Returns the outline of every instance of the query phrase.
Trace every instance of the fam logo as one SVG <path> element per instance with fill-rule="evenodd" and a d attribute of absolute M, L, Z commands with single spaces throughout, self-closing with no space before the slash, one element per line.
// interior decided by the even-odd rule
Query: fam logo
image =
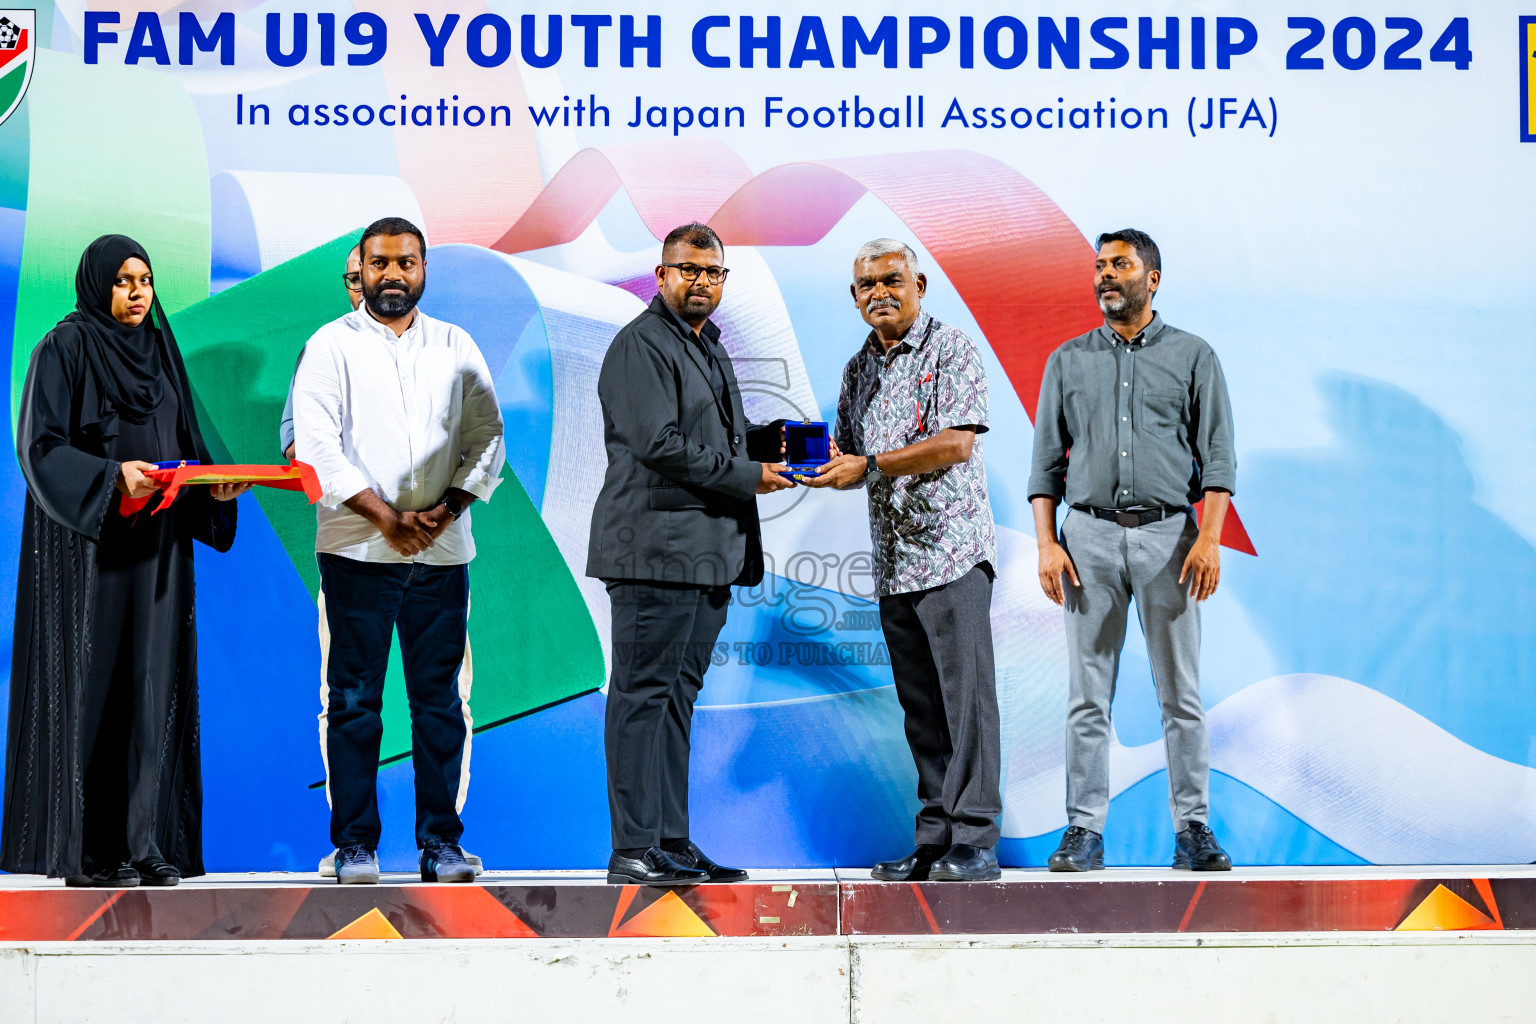
<path fill-rule="evenodd" d="M 1533 99 L 1533 91 L 1536 87 L 1536 16 L 1521 16 L 1519 20 L 1520 70 L 1520 129 L 1522 142 L 1536 142 L 1536 103 Z"/>
<path fill-rule="evenodd" d="M 27 90 L 33 70 L 35 47 L 35 10 L 0 10 L 0 124 L 4 123 L 18 107 Z"/>

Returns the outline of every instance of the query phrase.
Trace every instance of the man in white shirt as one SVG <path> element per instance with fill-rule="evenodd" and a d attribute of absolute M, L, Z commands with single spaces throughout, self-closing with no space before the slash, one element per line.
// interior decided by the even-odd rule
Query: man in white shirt
<path fill-rule="evenodd" d="M 338 882 L 377 883 L 380 825 L 376 789 L 383 687 L 392 634 L 398 629 L 412 724 L 418 842 L 423 881 L 471 881 L 475 875 L 459 846 L 472 730 L 468 701 L 471 679 L 465 660 L 469 586 L 467 564 L 475 555 L 468 508 L 494 491 L 504 460 L 503 425 L 491 378 L 480 351 L 466 332 L 415 309 L 425 286 L 425 241 L 419 229 L 401 218 L 385 218 L 369 226 L 361 237 L 363 305 L 314 333 L 294 381 L 296 457 L 314 467 L 322 487 L 316 543 L 321 579 L 322 735 Z"/>

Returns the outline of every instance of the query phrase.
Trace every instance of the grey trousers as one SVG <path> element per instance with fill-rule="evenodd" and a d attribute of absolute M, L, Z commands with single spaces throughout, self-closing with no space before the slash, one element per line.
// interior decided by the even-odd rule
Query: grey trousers
<path fill-rule="evenodd" d="M 1082 587 L 1065 580 L 1065 618 L 1070 688 L 1066 742 L 1068 824 L 1103 833 L 1109 799 L 1109 747 L 1111 710 L 1130 601 L 1134 597 L 1160 706 L 1169 773 L 1170 809 L 1175 831 L 1208 819 L 1208 745 L 1198 671 L 1200 616 L 1198 604 L 1188 596 L 1189 582 L 1177 583 L 1181 568 L 1198 532 L 1192 516 L 1179 516 L 1130 529 L 1073 509 L 1062 524 L 1062 543 L 1075 565 Z"/>
<path fill-rule="evenodd" d="M 1000 835 L 996 819 L 1001 812 L 999 719 L 990 617 L 992 567 L 984 562 L 953 582 L 923 591 L 880 597 L 881 622 L 890 656 L 897 696 L 905 715 L 905 733 L 917 769 L 920 810 L 916 818 L 915 833 L 917 844 L 949 845 L 957 842 L 992 849 Z"/>

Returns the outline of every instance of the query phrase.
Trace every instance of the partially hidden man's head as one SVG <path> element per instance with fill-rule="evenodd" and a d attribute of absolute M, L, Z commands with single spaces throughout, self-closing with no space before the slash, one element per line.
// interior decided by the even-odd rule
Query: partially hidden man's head
<path fill-rule="evenodd" d="M 917 318 L 926 289 L 926 276 L 921 273 L 917 256 L 910 246 L 891 238 L 879 238 L 864 244 L 854 258 L 851 293 L 864 321 L 886 338 L 898 337 L 906 332 Z"/>
<path fill-rule="evenodd" d="M 352 309 L 356 310 L 362 301 L 363 293 L 361 266 L 361 253 L 360 246 L 355 246 L 349 251 L 343 276 L 344 286 Z"/>
<path fill-rule="evenodd" d="M 724 247 L 715 230 L 701 223 L 689 223 L 673 229 L 664 240 L 661 263 L 655 269 L 658 291 L 664 303 L 681 318 L 696 327 L 702 324 L 720 304 L 728 271 L 724 264 Z"/>
<path fill-rule="evenodd" d="M 387 217 L 376 221 L 365 229 L 359 244 L 361 263 L 363 300 L 375 317 L 393 321 L 409 314 L 419 300 L 425 288 L 426 244 L 421 230 L 405 218 Z"/>
<path fill-rule="evenodd" d="M 1095 289 L 1097 301 L 1106 318 L 1113 321 L 1134 322 L 1146 312 L 1160 283 L 1161 264 L 1159 249 L 1150 236 L 1135 228 L 1101 234 L 1097 240 L 1098 253 L 1095 266 Z"/>

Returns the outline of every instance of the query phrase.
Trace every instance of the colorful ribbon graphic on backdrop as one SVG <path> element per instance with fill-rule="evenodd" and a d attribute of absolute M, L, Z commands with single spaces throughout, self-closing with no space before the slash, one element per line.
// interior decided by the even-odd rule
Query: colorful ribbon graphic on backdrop
<path fill-rule="evenodd" d="M 1046 360 L 1059 344 L 1103 322 L 1088 286 L 1094 250 L 1058 206 L 1023 175 L 991 157 L 969 151 L 941 150 L 891 156 L 855 157 L 780 165 L 755 176 L 729 147 L 706 138 L 585 149 L 567 162 L 494 248 L 510 254 L 572 242 L 593 222 L 619 188 L 623 188 L 644 223 L 659 240 L 673 226 L 693 219 L 711 223 L 728 245 L 811 245 L 823 238 L 865 193 L 874 195 L 902 219 L 949 277 L 1001 362 L 1028 415 L 1033 419 Z M 1222 544 L 1249 554 L 1257 554 L 1234 508 L 1223 525 Z"/>

